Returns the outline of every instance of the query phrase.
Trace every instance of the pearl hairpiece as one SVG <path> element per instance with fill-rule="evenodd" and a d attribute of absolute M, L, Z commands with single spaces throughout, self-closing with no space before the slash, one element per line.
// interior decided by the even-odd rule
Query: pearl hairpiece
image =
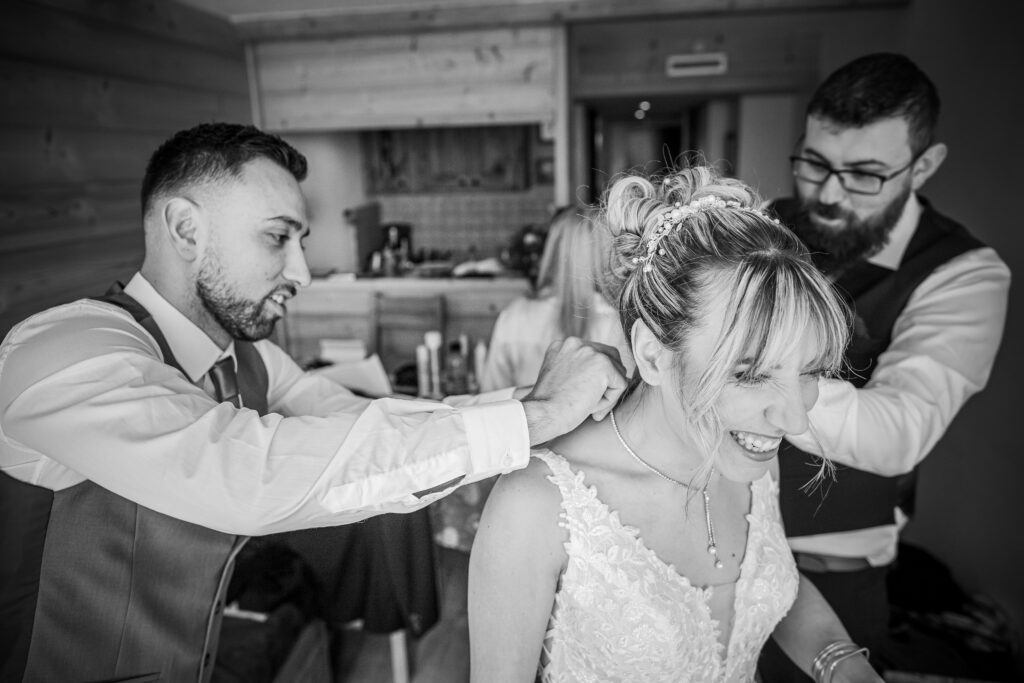
<path fill-rule="evenodd" d="M 646 247 L 646 254 L 632 258 L 633 264 L 643 264 L 643 272 L 650 272 L 653 268 L 652 262 L 655 255 L 665 255 L 664 249 L 659 249 L 658 245 L 661 240 L 672 231 L 677 230 L 687 218 L 698 213 L 712 209 L 730 208 L 743 209 L 742 205 L 734 200 L 726 200 L 714 195 L 708 195 L 694 200 L 684 205 L 678 202 L 670 209 L 660 216 Z M 779 221 L 756 209 L 745 209 L 751 211 L 778 225 Z"/>

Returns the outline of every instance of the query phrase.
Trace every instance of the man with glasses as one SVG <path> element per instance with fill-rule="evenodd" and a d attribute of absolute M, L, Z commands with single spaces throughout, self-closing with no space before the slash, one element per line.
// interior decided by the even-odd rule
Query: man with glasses
<path fill-rule="evenodd" d="M 948 148 L 934 138 L 940 99 L 930 79 L 906 56 L 874 53 L 839 68 L 816 90 L 808 106 L 804 136 L 791 159 L 797 197 L 776 201 L 771 209 L 805 241 L 817 265 L 836 283 L 854 311 L 854 336 L 847 353 L 847 378 L 820 382 L 820 398 L 810 414 L 811 429 L 780 449 L 779 467 L 783 518 L 799 566 L 830 602 L 856 642 L 869 647 L 875 667 L 953 673 L 945 652 L 895 645 L 889 638 L 888 571 L 896 556 L 899 531 L 913 509 L 914 470 L 935 445 L 965 401 L 986 385 L 1003 330 L 1011 274 L 999 257 L 956 222 L 938 212 L 918 192 L 943 163 Z M 825 455 L 837 464 L 836 478 L 808 488 L 820 464 L 806 454 Z M 765 681 L 808 680 L 800 673 L 787 677 L 769 652 L 761 663 Z"/>

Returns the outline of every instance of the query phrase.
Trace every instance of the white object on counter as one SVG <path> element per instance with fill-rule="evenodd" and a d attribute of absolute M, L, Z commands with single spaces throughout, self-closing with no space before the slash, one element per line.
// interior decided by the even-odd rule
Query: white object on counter
<path fill-rule="evenodd" d="M 432 389 L 431 380 L 431 374 L 430 353 L 426 345 L 417 345 L 416 353 L 418 394 L 421 398 L 429 396 Z"/>
<path fill-rule="evenodd" d="M 438 331 L 430 331 L 425 333 L 424 337 L 425 343 L 429 353 L 430 371 L 430 396 L 436 398 L 442 397 L 440 374 L 440 361 L 439 352 L 442 342 L 442 334 Z"/>
<path fill-rule="evenodd" d="M 474 374 L 478 388 L 485 369 L 487 353 L 487 344 L 482 340 L 478 340 L 474 348 L 473 361 L 473 368 Z"/>

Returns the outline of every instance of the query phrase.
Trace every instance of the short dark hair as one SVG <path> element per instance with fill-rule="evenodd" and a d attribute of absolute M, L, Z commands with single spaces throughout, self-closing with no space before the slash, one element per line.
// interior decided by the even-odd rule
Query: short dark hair
<path fill-rule="evenodd" d="M 229 176 L 238 176 L 244 164 L 257 158 L 266 158 L 288 171 L 300 182 L 305 179 L 307 172 L 307 158 L 278 136 L 266 133 L 251 125 L 217 122 L 202 124 L 175 134 L 158 148 L 149 159 L 141 188 L 141 200 L 143 215 L 149 210 L 149 205 L 155 197 L 193 183 L 214 181 Z"/>
<path fill-rule="evenodd" d="M 901 116 L 908 121 L 911 148 L 915 156 L 933 144 L 940 110 L 940 100 L 934 84 L 918 66 L 904 55 L 888 53 L 876 53 L 861 57 L 841 67 L 830 75 L 817 89 L 807 107 L 807 115 L 850 127 L 861 127 L 885 118 Z"/>

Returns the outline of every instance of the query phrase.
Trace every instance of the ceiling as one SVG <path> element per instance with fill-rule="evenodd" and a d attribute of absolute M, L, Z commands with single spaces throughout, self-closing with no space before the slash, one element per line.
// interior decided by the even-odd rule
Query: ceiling
<path fill-rule="evenodd" d="M 493 27 L 668 15 L 709 14 L 744 11 L 827 9 L 904 4 L 909 0 L 286 0 L 178 0 L 183 3 L 227 19 L 236 25 L 243 39 L 260 40 L 431 30 L 446 30 L 484 26 Z"/>

